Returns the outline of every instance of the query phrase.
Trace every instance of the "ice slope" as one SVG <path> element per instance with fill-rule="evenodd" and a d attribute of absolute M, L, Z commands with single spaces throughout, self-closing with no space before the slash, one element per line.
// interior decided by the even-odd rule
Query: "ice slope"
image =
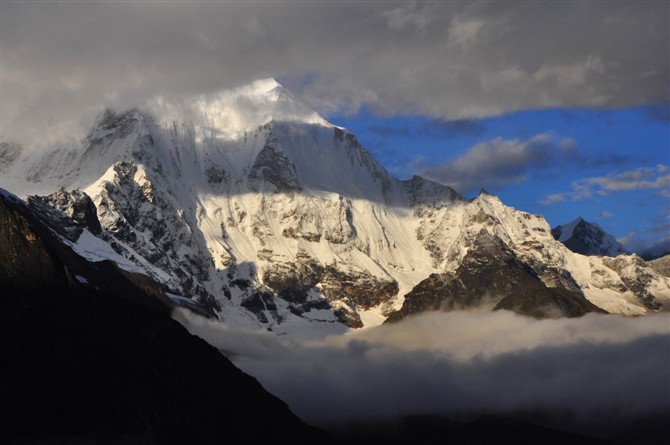
<path fill-rule="evenodd" d="M 226 323 L 242 327 L 267 327 L 279 333 L 308 336 L 342 331 L 341 321 L 352 327 L 372 326 L 382 323 L 386 315 L 402 305 L 404 295 L 429 274 L 455 270 L 482 230 L 498 237 L 548 285 L 583 291 L 587 298 L 608 311 L 638 315 L 670 301 L 670 282 L 637 262 L 636 257 L 621 257 L 616 262 L 575 254 L 554 238 L 544 218 L 507 207 L 496 197 L 485 192 L 469 201 L 448 187 L 417 177 L 403 182 L 390 177 L 349 131 L 330 124 L 299 101 L 274 80 L 262 80 L 238 89 L 179 102 L 160 98 L 140 109 L 103 114 L 79 148 L 38 158 L 19 155 L 3 172 L 2 181 L 13 193 L 52 192 L 58 187 L 82 189 L 93 199 L 106 239 L 115 252 L 143 269 L 154 268 L 152 275 L 161 280 L 177 295 L 193 296 L 213 308 Z M 99 255 L 105 251 L 86 238 L 80 250 Z M 58 158 L 51 170 L 48 161 Z M 27 177 L 26 171 L 41 173 Z"/>

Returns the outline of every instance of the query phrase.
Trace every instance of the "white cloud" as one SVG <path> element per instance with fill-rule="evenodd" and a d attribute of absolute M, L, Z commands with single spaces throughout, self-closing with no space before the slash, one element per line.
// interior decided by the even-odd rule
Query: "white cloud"
<path fill-rule="evenodd" d="M 547 195 L 544 199 L 540 201 L 541 204 L 547 206 L 560 202 L 562 202 L 566 200 L 565 194 L 559 193 L 555 193 L 557 194 L 551 194 Z"/>
<path fill-rule="evenodd" d="M 584 181 L 588 184 L 599 187 L 601 193 L 609 192 L 651 189 L 664 189 L 670 187 L 670 175 L 658 176 L 654 178 L 654 174 L 653 170 L 645 169 L 637 169 L 628 171 L 609 177 L 599 177 L 589 178 Z"/>
<path fill-rule="evenodd" d="M 618 242 L 625 246 L 632 246 L 636 240 L 637 236 L 637 232 L 631 232 L 627 234 L 627 235 L 617 239 Z"/>
<path fill-rule="evenodd" d="M 432 4 L 422 5 L 422 8 L 417 8 L 417 4 L 413 2 L 409 3 L 391 10 L 382 12 L 380 16 L 387 21 L 387 25 L 390 30 L 397 31 L 403 31 L 407 29 L 414 30 L 422 33 L 426 31 L 427 27 L 437 18 L 432 12 L 436 10 L 436 5 Z"/>
<path fill-rule="evenodd" d="M 569 199 L 573 201 L 580 201 L 594 198 L 594 196 L 605 196 L 613 193 L 640 190 L 656 190 L 656 195 L 670 200 L 670 175 L 666 174 L 668 166 L 660 164 L 654 167 L 643 167 L 616 172 L 606 176 L 584 178 L 572 182 L 570 191 L 550 194 L 545 197 L 540 203 L 544 205 L 549 205 Z M 604 212 L 601 217 L 608 217 L 612 215 L 608 212 Z"/>
<path fill-rule="evenodd" d="M 454 18 L 449 29 L 449 39 L 455 43 L 462 51 L 467 51 L 474 47 L 477 42 L 477 38 L 485 24 L 484 20 L 472 20 L 462 21 Z"/>

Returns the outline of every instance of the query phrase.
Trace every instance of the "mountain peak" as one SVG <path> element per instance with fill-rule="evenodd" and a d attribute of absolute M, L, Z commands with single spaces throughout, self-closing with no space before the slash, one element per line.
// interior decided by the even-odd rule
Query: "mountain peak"
<path fill-rule="evenodd" d="M 225 93 L 226 91 L 235 92 L 237 95 L 242 97 L 257 98 L 263 97 L 270 101 L 286 100 L 293 101 L 298 101 L 290 91 L 274 78 L 270 77 L 271 78 L 260 79 L 231 90 L 223 90 L 218 93 Z"/>
<path fill-rule="evenodd" d="M 264 91 L 269 92 L 276 88 L 284 88 L 284 86 L 273 77 L 261 79 L 254 81 L 250 84 L 256 86 L 260 91 Z"/>
<path fill-rule="evenodd" d="M 581 216 L 567 224 L 558 226 L 552 229 L 551 233 L 555 238 L 571 250 L 577 253 L 588 255 L 611 256 L 615 256 L 628 253 L 624 246 L 620 243 L 611 235 L 601 228 L 598 224 L 589 222 L 585 220 Z"/>
<path fill-rule="evenodd" d="M 297 97 L 274 78 L 265 78 L 231 89 L 226 89 L 189 98 L 175 99 L 161 96 L 149 101 L 144 108 L 163 125 L 170 126 L 174 123 L 195 123 L 197 133 L 200 128 L 205 138 L 238 139 L 247 132 L 252 131 L 270 122 L 291 122 L 332 127 L 324 118 Z"/>
<path fill-rule="evenodd" d="M 554 235 L 557 240 L 564 243 L 573 236 L 575 229 L 580 225 L 591 225 L 580 216 L 579 215 L 577 218 L 570 222 L 566 224 L 557 226 L 554 230 L 559 235 Z"/>

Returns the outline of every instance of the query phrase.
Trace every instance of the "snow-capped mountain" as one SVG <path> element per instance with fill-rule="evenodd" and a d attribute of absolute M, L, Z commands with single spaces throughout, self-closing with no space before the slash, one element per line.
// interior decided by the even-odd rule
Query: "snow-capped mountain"
<path fill-rule="evenodd" d="M 263 80 L 235 90 L 173 103 L 163 99 L 123 113 L 104 112 L 79 147 L 56 147 L 39 155 L 11 144 L 4 144 L 1 186 L 21 195 L 37 193 L 50 196 L 28 200 L 33 209 L 57 208 L 63 215 L 51 215 L 51 220 L 70 218 L 77 227 L 60 233 L 79 253 L 91 259 L 111 258 L 127 270 L 139 271 L 162 283 L 173 297 L 194 298 L 226 323 L 250 327 L 259 326 L 294 335 L 343 332 L 348 327 L 375 326 L 405 307 L 406 295 L 437 273 L 444 281 L 466 276 L 464 262 L 474 268 L 482 258 L 492 258 L 491 268 L 520 267 L 549 300 L 572 307 L 565 301 L 585 298 L 611 313 L 642 314 L 670 303 L 670 281 L 630 255 L 613 258 L 588 257 L 573 253 L 553 237 L 545 218 L 506 207 L 498 198 L 485 192 L 469 201 L 450 188 L 418 177 L 407 180 L 393 179 L 348 130 L 329 124 L 274 80 Z M 464 285 L 487 288 L 487 304 L 492 308 L 517 288 L 502 283 L 496 288 L 466 280 Z M 86 213 L 88 196 L 93 201 L 99 226 Z M 520 308 L 518 291 L 511 306 Z M 570 315 L 570 311 L 558 311 L 553 315 Z"/>
<path fill-rule="evenodd" d="M 585 221 L 583 218 L 579 217 L 570 223 L 553 228 L 551 232 L 554 237 L 561 242 L 572 251 L 578 253 L 585 255 L 593 255 L 614 257 L 621 254 L 631 254 L 628 250 L 611 235 L 604 231 L 598 224 Z"/>

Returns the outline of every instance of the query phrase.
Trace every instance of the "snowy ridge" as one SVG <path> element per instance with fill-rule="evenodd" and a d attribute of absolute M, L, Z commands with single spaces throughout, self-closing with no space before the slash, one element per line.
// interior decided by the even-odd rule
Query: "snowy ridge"
<path fill-rule="evenodd" d="M 238 89 L 179 103 L 156 99 L 153 113 L 137 109 L 118 114 L 107 112 L 97 122 L 67 168 L 47 169 L 50 157 L 18 156 L 3 174 L 3 186 L 18 194 L 51 193 L 59 187 L 82 190 L 94 201 L 102 232 L 97 242 L 88 230 L 76 241 L 78 251 L 92 259 L 106 257 L 143 271 L 166 285 L 174 295 L 196 298 L 228 324 L 250 328 L 263 327 L 304 337 L 341 332 L 349 327 L 375 326 L 383 322 L 388 314 L 402 306 L 405 294 L 431 274 L 455 271 L 483 231 L 502 240 L 548 286 L 576 290 L 607 311 L 640 315 L 670 303 L 670 281 L 628 255 L 614 261 L 575 254 L 555 239 L 544 217 L 515 210 L 484 191 L 469 201 L 448 187 L 417 177 L 404 181 L 395 180 L 359 143 L 354 135 L 323 120 L 273 80 L 263 80 Z M 25 176 L 27 170 L 48 172 L 38 178 Z M 64 159 L 74 155 L 54 150 Z"/>

